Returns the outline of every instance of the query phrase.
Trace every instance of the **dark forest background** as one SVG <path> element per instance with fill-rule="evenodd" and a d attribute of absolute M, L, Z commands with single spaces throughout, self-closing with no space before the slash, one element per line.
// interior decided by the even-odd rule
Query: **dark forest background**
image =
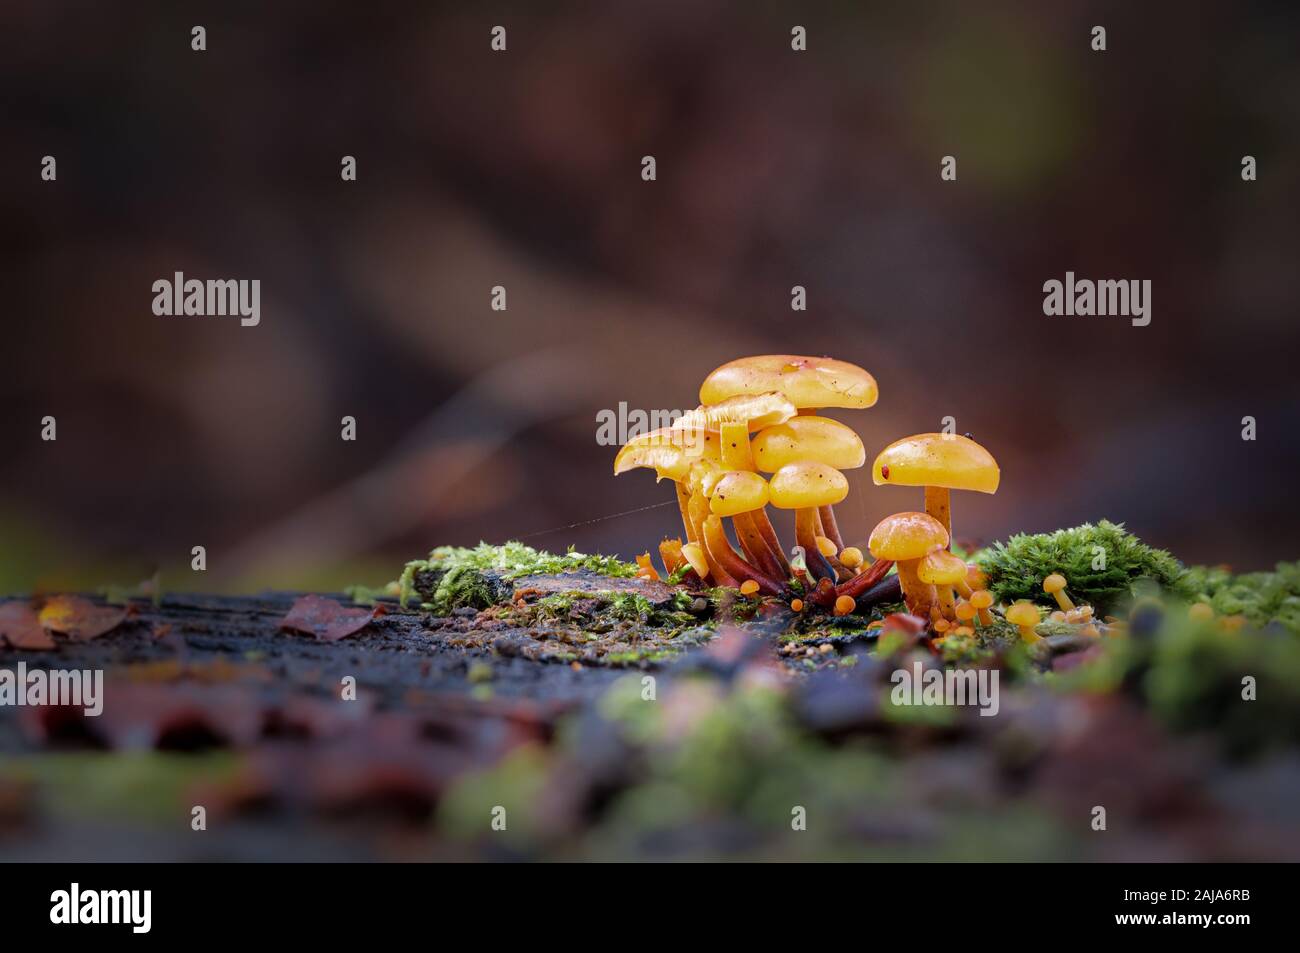
<path fill-rule="evenodd" d="M 594 441 L 599 409 L 692 407 L 701 378 L 719 362 L 751 352 L 827 353 L 868 367 L 882 388 L 876 408 L 842 415 L 874 451 L 951 415 L 1000 459 L 1001 492 L 955 499 L 956 534 L 985 540 L 1109 517 L 1187 560 L 1259 568 L 1298 555 L 1296 305 L 1300 298 L 1300 56 L 1287 3 L 691 3 L 137 3 L 8 2 L 0 6 L 0 274 L 4 292 L 0 388 L 0 592 L 137 581 L 161 566 L 175 587 L 250 589 L 384 581 L 432 545 L 523 537 L 536 546 L 633 554 L 677 527 L 672 506 L 598 519 L 672 498 L 647 472 L 612 478 L 612 450 Z M 153 316 L 151 283 L 178 270 L 192 277 L 261 279 L 262 324 Z M 1151 279 L 1153 323 L 1134 329 L 1125 318 L 1045 318 L 1041 285 L 1070 269 L 1081 277 Z M 840 525 L 857 542 L 883 514 L 920 506 L 920 493 L 872 486 L 867 469 L 854 472 Z M 192 545 L 207 546 L 210 571 L 200 585 L 186 568 Z M 488 49 L 492 25 L 508 27 L 508 53 Z M 489 310 L 491 286 L 508 288 L 508 312 Z M 808 52 L 790 51 L 792 25 L 808 28 Z M 340 181 L 341 156 L 357 156 L 358 181 Z M 341 416 L 357 417 L 359 440 L 339 440 Z M 808 288 L 808 312 L 789 310 L 794 284 Z M 1241 181 L 1241 156 L 1258 158 L 1259 181 Z M 957 157 L 958 181 L 940 181 L 941 156 Z M 40 159 L 57 157 L 58 182 L 40 181 Z M 41 442 L 40 419 L 57 417 L 58 442 Z M 1092 25 L 1107 27 L 1107 52 L 1089 49 Z M 644 154 L 657 157 L 658 182 L 639 179 Z M 207 52 L 190 51 L 192 25 L 206 26 Z M 1240 439 L 1244 415 L 1258 418 L 1258 441 Z"/>

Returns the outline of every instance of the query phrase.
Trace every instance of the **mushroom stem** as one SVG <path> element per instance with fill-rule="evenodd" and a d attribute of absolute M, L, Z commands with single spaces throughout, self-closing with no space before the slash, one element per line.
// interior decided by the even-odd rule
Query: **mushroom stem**
<path fill-rule="evenodd" d="M 733 521 L 740 544 L 749 562 L 771 578 L 780 580 L 786 578 L 788 574 L 782 568 L 769 549 L 767 542 L 756 525 L 752 511 L 734 515 Z"/>
<path fill-rule="evenodd" d="M 796 537 L 799 545 L 803 547 L 809 571 L 818 579 L 827 578 L 834 584 L 838 578 L 834 569 L 822 554 L 816 542 L 816 525 L 817 509 L 813 507 L 801 507 L 796 510 Z"/>
<path fill-rule="evenodd" d="M 691 495 L 688 509 L 697 540 L 703 549 L 709 568 L 709 574 L 717 586 L 736 587 L 737 581 L 723 568 L 719 554 L 712 552 L 704 533 L 704 522 L 710 514 L 708 501 L 700 491 L 695 491 Z M 731 551 L 728 543 L 726 550 Z"/>
<path fill-rule="evenodd" d="M 941 523 L 949 535 L 949 541 L 947 549 L 951 550 L 951 525 L 950 502 L 950 491 L 947 487 L 925 486 L 925 512 Z"/>
<path fill-rule="evenodd" d="M 784 550 L 774 528 L 771 523 L 765 507 L 750 512 L 751 518 L 756 528 L 765 540 L 770 551 L 779 564 L 783 572 L 783 577 L 788 578 L 791 574 L 791 568 Z"/>
<path fill-rule="evenodd" d="M 955 607 L 953 588 L 952 586 L 942 586 L 938 588 L 938 594 L 939 606 L 942 616 L 949 619 L 955 619 L 954 611 Z"/>
<path fill-rule="evenodd" d="M 897 568 L 904 599 L 910 613 L 922 618 L 928 617 L 929 609 L 935 598 L 934 587 L 922 582 L 916 572 L 920 559 L 898 561 Z"/>
<path fill-rule="evenodd" d="M 782 590 L 780 583 L 768 577 L 756 568 L 744 562 L 733 550 L 724 532 L 721 517 L 711 514 L 703 522 L 703 536 L 707 552 L 720 563 L 722 569 L 736 579 L 753 581 L 758 587 L 758 591 L 771 596 L 779 595 Z"/>
<path fill-rule="evenodd" d="M 689 513 L 690 491 L 680 482 L 674 481 L 678 501 L 685 532 L 687 537 L 687 542 L 697 542 L 698 538 Z"/>
<path fill-rule="evenodd" d="M 857 598 L 884 578 L 894 564 L 891 560 L 875 560 L 869 568 L 862 573 L 840 584 L 837 588 L 837 595 L 847 595 Z"/>
<path fill-rule="evenodd" d="M 839 530 L 832 505 L 828 504 L 819 508 L 819 515 L 821 524 L 824 531 L 823 534 L 835 544 L 837 551 L 841 551 L 845 548 L 843 539 Z"/>
<path fill-rule="evenodd" d="M 723 422 L 720 427 L 720 455 L 722 466 L 728 470 L 753 470 L 754 466 L 750 444 L 747 422 Z"/>
<path fill-rule="evenodd" d="M 808 601 L 823 608 L 828 608 L 833 606 L 837 598 L 835 587 L 829 579 L 823 578 L 818 581 L 808 596 Z"/>
<path fill-rule="evenodd" d="M 899 577 L 895 575 L 891 575 L 880 580 L 855 596 L 859 611 L 869 608 L 877 604 L 895 602 L 901 600 L 901 587 Z"/>

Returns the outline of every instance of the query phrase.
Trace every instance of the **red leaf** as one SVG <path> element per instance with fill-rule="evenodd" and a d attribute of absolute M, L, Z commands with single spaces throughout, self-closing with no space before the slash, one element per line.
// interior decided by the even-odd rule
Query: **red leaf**
<path fill-rule="evenodd" d="M 336 641 L 358 632 L 372 621 L 377 614 L 374 608 L 346 608 L 336 601 L 313 594 L 299 598 L 281 622 L 279 627 L 313 635 L 323 641 Z"/>
<path fill-rule="evenodd" d="M 103 635 L 116 627 L 126 618 L 128 611 L 126 607 L 99 606 L 80 596 L 60 595 L 50 598 L 41 609 L 39 617 L 40 624 L 46 629 L 64 634 L 77 641 L 88 641 Z"/>
<path fill-rule="evenodd" d="M 29 604 L 22 602 L 8 602 L 0 606 L 0 643 L 6 642 L 15 649 L 48 650 L 56 648 L 56 644 L 41 625 L 36 613 Z"/>

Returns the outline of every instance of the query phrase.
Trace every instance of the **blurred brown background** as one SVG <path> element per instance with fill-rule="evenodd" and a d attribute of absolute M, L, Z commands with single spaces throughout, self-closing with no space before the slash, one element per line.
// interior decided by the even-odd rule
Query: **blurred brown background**
<path fill-rule="evenodd" d="M 1300 458 L 1296 443 L 1300 57 L 1287 3 L 625 3 L 407 4 L 19 3 L 0 5 L 0 259 L 5 329 L 0 378 L 0 592 L 136 581 L 161 566 L 174 589 L 320 586 L 383 581 L 432 545 L 523 537 L 539 547 L 634 553 L 677 527 L 672 506 L 587 522 L 672 498 L 647 472 L 612 478 L 613 449 L 595 444 L 596 413 L 604 407 L 687 408 L 715 364 L 751 352 L 829 353 L 871 369 L 883 395 L 874 410 L 838 415 L 860 431 L 870 451 L 955 415 L 1003 464 L 1000 494 L 956 499 L 957 535 L 987 539 L 1110 517 L 1190 561 L 1230 561 L 1245 569 L 1300 555 L 1292 487 Z M 262 322 L 153 316 L 151 283 L 180 269 L 190 277 L 261 279 Z M 1042 315 L 1042 283 L 1070 270 L 1082 277 L 1151 279 L 1154 321 Z M 919 506 L 921 493 L 873 486 L 863 469 L 840 516 L 846 535 L 860 541 L 881 515 Z M 208 576 L 188 573 L 190 546 L 208 547 Z M 809 52 L 790 51 L 792 25 L 808 27 Z M 490 52 L 489 30 L 508 27 L 508 53 Z M 957 156 L 958 181 L 939 181 L 940 157 Z M 338 439 L 342 415 L 358 418 L 358 442 Z M 1259 182 L 1241 182 L 1240 158 L 1258 158 Z M 793 284 L 808 288 L 808 312 L 789 310 Z M 489 289 L 507 287 L 509 311 L 489 310 Z M 344 154 L 358 157 L 358 182 L 339 180 Z M 1089 50 L 1092 25 L 1108 28 L 1108 51 Z M 44 154 L 58 158 L 58 182 L 39 180 Z M 57 443 L 39 440 L 43 415 L 58 418 Z M 644 154 L 657 156 L 658 182 L 639 179 Z M 192 25 L 207 27 L 207 52 L 190 51 Z M 1258 441 L 1239 439 L 1245 414 L 1258 417 Z"/>

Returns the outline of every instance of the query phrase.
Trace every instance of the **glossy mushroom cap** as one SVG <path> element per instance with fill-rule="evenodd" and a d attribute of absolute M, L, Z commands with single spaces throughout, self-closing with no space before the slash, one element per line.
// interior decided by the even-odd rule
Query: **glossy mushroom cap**
<path fill-rule="evenodd" d="M 1049 594 L 1053 594 L 1065 588 L 1067 582 L 1064 576 L 1058 573 L 1054 573 L 1047 576 L 1043 582 L 1043 590 Z"/>
<path fill-rule="evenodd" d="M 868 543 L 869 549 L 875 558 L 896 561 L 906 561 L 922 558 L 936 547 L 945 547 L 948 543 L 948 533 L 940 523 L 928 514 L 917 512 L 904 512 L 887 517 L 874 527 Z"/>
<path fill-rule="evenodd" d="M 771 478 L 769 487 L 770 503 L 780 509 L 795 509 L 824 506 L 841 502 L 848 495 L 848 482 L 842 473 L 830 466 L 813 461 L 802 461 L 785 465 L 775 472 Z"/>
<path fill-rule="evenodd" d="M 750 471 L 728 471 L 714 484 L 710 497 L 710 511 L 717 516 L 730 516 L 759 509 L 767 504 L 769 499 L 769 488 L 766 480 L 758 474 Z"/>
<path fill-rule="evenodd" d="M 676 481 L 686 479 L 689 475 L 693 461 L 680 449 L 664 444 L 654 446 L 624 447 L 615 458 L 614 471 L 616 476 L 636 468 L 653 468 L 656 472 L 658 481 L 666 478 Z"/>
<path fill-rule="evenodd" d="M 717 434 L 698 429 L 661 428 L 632 438 L 619 450 L 614 463 L 614 472 L 616 476 L 636 468 L 647 467 L 655 469 L 660 479 L 667 478 L 679 481 L 685 478 L 694 462 L 701 460 L 719 460 L 719 439 Z"/>
<path fill-rule="evenodd" d="M 798 407 L 781 394 L 770 391 L 756 394 L 743 394 L 711 404 L 706 403 L 684 414 L 672 423 L 671 429 L 691 431 L 699 429 L 707 431 L 718 431 L 722 423 L 747 423 L 750 432 L 785 421 L 796 415 Z"/>
<path fill-rule="evenodd" d="M 755 466 L 764 472 L 774 472 L 787 464 L 804 460 L 811 460 L 826 464 L 838 470 L 853 469 L 863 466 L 865 462 L 865 450 L 861 440 L 852 429 L 835 420 L 818 416 L 796 416 L 782 423 L 762 429 L 750 442 Z"/>
<path fill-rule="evenodd" d="M 894 442 L 880 452 L 873 464 L 873 480 L 876 485 L 926 486 L 995 493 L 1000 482 L 1000 470 L 992 455 L 983 447 L 969 438 L 954 434 L 929 433 L 911 436 Z"/>
<path fill-rule="evenodd" d="M 940 549 L 929 553 L 921 559 L 917 569 L 918 576 L 922 582 L 935 585 L 951 586 L 965 579 L 967 567 L 964 561 L 946 550 Z"/>
<path fill-rule="evenodd" d="M 857 365 L 829 358 L 792 355 L 765 355 L 737 359 L 721 366 L 708 375 L 700 389 L 700 401 L 707 406 L 736 396 L 779 392 L 799 408 L 837 407 L 858 409 L 874 406 L 878 397 L 878 388 L 873 376 Z"/>
<path fill-rule="evenodd" d="M 1036 626 L 1040 620 L 1039 610 L 1031 603 L 1022 601 L 1014 604 L 1007 609 L 1005 616 L 1007 621 L 1018 626 Z"/>
<path fill-rule="evenodd" d="M 971 605 L 978 609 L 986 609 L 992 606 L 994 600 L 992 594 L 987 590 L 979 590 L 972 593 L 969 601 Z"/>

